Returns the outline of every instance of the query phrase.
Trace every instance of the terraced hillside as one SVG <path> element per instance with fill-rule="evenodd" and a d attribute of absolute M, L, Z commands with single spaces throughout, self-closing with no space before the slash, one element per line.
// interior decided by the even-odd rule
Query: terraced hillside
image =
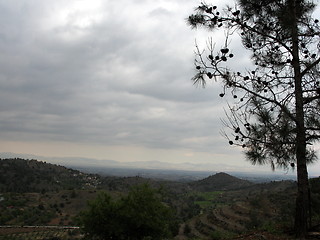
<path fill-rule="evenodd" d="M 239 235 L 254 229 L 263 229 L 275 231 L 280 223 L 285 225 L 290 223 L 292 219 L 291 211 L 294 207 L 289 205 L 288 198 L 294 198 L 295 192 L 295 183 L 290 181 L 285 181 L 281 182 L 274 182 L 266 184 L 257 185 L 253 185 L 241 190 L 233 191 L 223 191 L 217 192 L 216 197 L 209 199 L 203 199 L 206 203 L 210 202 L 212 204 L 204 204 L 201 214 L 191 219 L 181 226 L 179 235 L 175 239 L 188 239 L 192 238 L 205 239 L 217 239 L 226 238 Z M 214 194 L 206 194 L 209 195 L 214 196 Z"/>

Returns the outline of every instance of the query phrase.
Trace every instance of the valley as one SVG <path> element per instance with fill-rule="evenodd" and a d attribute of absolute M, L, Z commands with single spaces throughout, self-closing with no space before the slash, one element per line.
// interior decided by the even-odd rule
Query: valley
<path fill-rule="evenodd" d="M 87 207 L 87 202 L 95 199 L 100 192 L 107 192 L 116 200 L 126 195 L 133 186 L 147 184 L 156 189 L 163 189 L 165 194 L 164 203 L 171 207 L 176 213 L 176 220 L 179 226 L 174 239 L 180 240 L 187 239 L 236 239 L 240 236 L 254 232 L 274 235 L 281 237 L 284 233 L 287 237 L 293 222 L 294 202 L 296 191 L 296 183 L 291 180 L 272 181 L 256 183 L 224 173 L 216 173 L 203 179 L 192 181 L 172 181 L 165 179 L 155 179 L 138 176 L 103 176 L 96 174 L 86 173 L 76 170 L 35 160 L 13 159 L 1 159 L 0 164 L 0 225 L 7 228 L 0 228 L 0 239 L 11 239 L 7 237 L 30 233 L 30 228 L 16 229 L 12 232 L 8 231 L 8 226 L 42 226 L 63 227 L 67 229 L 33 229 L 41 237 L 32 239 L 50 239 L 51 233 L 57 233 L 56 239 L 67 240 L 82 238 L 77 225 L 79 213 Z M 319 179 L 315 177 L 312 181 L 313 221 L 315 225 L 319 223 L 320 184 Z M 49 237 L 44 237 L 38 232 L 49 232 Z M 76 227 L 71 230 L 67 227 Z"/>

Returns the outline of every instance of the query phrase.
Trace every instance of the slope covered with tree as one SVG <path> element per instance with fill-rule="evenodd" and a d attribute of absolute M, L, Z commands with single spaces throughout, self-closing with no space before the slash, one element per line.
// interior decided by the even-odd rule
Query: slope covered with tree
<path fill-rule="evenodd" d="M 66 189 L 70 189 L 93 188 L 100 184 L 101 178 L 97 175 L 83 173 L 66 167 L 35 160 L 26 160 L 17 158 L 15 159 L 0 159 L 0 192 L 31 192 L 52 191 Z"/>
<path fill-rule="evenodd" d="M 253 185 L 253 183 L 249 182 L 250 181 L 240 179 L 225 173 L 221 172 L 201 180 L 192 182 L 189 184 L 192 188 L 193 189 L 199 191 L 207 191 L 207 192 L 211 191 L 215 191 L 232 190 L 240 189 Z"/>

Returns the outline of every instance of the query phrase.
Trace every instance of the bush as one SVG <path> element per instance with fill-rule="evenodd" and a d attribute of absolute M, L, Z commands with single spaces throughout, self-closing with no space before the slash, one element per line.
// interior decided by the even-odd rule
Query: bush
<path fill-rule="evenodd" d="M 96 199 L 89 203 L 89 208 L 81 213 L 79 218 L 82 229 L 87 236 L 96 239 L 145 239 L 149 238 L 154 239 L 161 239 L 172 236 L 173 229 L 176 229 L 176 223 L 171 209 L 162 203 L 160 194 L 156 190 L 152 189 L 147 185 L 141 185 L 132 189 L 126 197 L 123 197 L 117 201 L 112 199 L 107 193 L 100 193 Z"/>

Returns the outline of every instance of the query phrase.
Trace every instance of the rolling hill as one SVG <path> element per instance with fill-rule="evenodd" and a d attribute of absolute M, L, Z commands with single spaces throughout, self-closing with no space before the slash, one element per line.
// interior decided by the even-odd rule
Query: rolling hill
<path fill-rule="evenodd" d="M 210 191 L 217 191 L 234 190 L 247 187 L 252 185 L 254 184 L 246 180 L 243 180 L 225 173 L 221 172 L 201 180 L 190 183 L 190 186 L 194 189 L 198 190 L 199 191 L 205 191 L 209 192 Z"/>
<path fill-rule="evenodd" d="M 100 177 L 97 175 L 89 174 L 85 174 L 81 172 L 61 166 L 35 160 L 26 160 L 18 158 L 13 159 L 0 159 L 0 192 L 30 192 L 55 191 L 65 189 L 78 189 L 94 187 L 100 183 Z"/>

